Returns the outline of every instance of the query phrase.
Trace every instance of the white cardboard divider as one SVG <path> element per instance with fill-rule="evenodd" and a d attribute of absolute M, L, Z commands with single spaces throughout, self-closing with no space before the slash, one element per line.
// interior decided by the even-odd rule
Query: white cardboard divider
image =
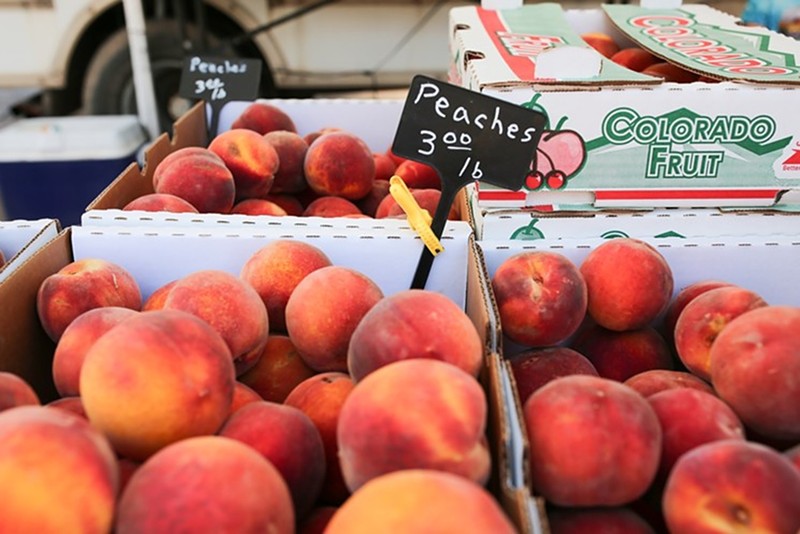
<path fill-rule="evenodd" d="M 30 221 L 24 220 L 0 221 L 0 248 L 7 262 L 0 269 L 0 283 L 4 280 L 42 246 L 50 240 L 56 237 L 59 231 L 59 223 L 54 219 L 39 219 Z"/>

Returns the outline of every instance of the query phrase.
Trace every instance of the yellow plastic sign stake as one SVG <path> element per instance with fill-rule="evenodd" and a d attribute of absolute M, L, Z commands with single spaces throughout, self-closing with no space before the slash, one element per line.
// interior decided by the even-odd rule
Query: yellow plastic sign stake
<path fill-rule="evenodd" d="M 420 207 L 400 176 L 394 174 L 389 181 L 390 185 L 389 192 L 406 214 L 408 222 L 413 230 L 418 234 L 429 251 L 435 256 L 444 250 L 444 248 L 439 240 L 431 229 L 432 217 L 428 211 Z"/>

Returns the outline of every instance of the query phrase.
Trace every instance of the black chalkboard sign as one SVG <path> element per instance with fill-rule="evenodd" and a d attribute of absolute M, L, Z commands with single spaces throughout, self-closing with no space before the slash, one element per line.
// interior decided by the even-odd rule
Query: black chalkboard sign
<path fill-rule="evenodd" d="M 219 114 L 223 106 L 230 101 L 252 101 L 258 96 L 261 74 L 262 62 L 258 60 L 237 58 L 207 57 L 193 55 L 185 58 L 180 83 L 179 94 L 184 98 L 196 100 L 204 100 L 211 106 L 212 114 L 209 129 L 209 138 L 216 134 Z"/>
<path fill-rule="evenodd" d="M 404 106 L 392 147 L 394 154 L 432 166 L 438 173 L 441 181 L 442 195 L 431 225 L 434 235 L 441 238 L 450 207 L 460 189 L 466 185 L 477 181 L 512 190 L 522 189 L 527 175 L 535 165 L 536 148 L 548 118 L 543 113 L 424 76 L 418 75 L 413 79 Z M 423 289 L 434 257 L 425 247 L 411 287 Z"/>

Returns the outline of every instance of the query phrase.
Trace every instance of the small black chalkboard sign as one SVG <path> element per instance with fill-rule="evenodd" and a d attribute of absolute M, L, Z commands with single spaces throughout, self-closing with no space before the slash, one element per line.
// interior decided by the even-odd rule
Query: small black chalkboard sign
<path fill-rule="evenodd" d="M 180 83 L 179 94 L 186 99 L 203 100 L 210 105 L 212 113 L 209 129 L 209 138 L 216 134 L 218 123 L 219 114 L 223 106 L 230 101 L 252 101 L 258 96 L 262 64 L 260 60 L 238 58 L 208 57 L 193 55 L 185 58 Z"/>
<path fill-rule="evenodd" d="M 441 182 L 442 194 L 430 227 L 437 238 L 441 238 L 451 205 L 461 187 L 477 181 L 512 190 L 519 190 L 525 182 L 526 176 L 535 165 L 536 148 L 548 118 L 543 113 L 488 96 L 425 76 L 417 75 L 412 81 L 404 106 L 391 150 L 397 155 L 430 165 L 438 172 Z M 424 288 L 433 260 L 433 254 L 424 247 L 412 284 L 412 288 Z"/>

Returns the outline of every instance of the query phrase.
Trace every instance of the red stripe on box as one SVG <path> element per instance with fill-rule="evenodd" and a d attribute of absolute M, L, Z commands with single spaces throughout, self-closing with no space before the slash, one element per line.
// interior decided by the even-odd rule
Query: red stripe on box
<path fill-rule="evenodd" d="M 523 191 L 495 190 L 479 190 L 479 200 L 505 200 L 514 201 L 525 200 L 527 196 L 527 193 Z"/>
<path fill-rule="evenodd" d="M 780 190 L 777 189 L 732 189 L 728 190 L 611 190 L 595 191 L 595 200 L 627 200 L 650 199 L 721 199 L 728 198 L 747 199 L 751 198 L 756 199 L 775 198 Z"/>
<path fill-rule="evenodd" d="M 510 55 L 498 36 L 498 32 L 507 32 L 508 28 L 500 18 L 497 11 L 478 8 L 479 17 L 483 25 L 503 60 L 506 64 L 520 80 L 531 80 L 535 79 L 535 62 L 532 58 Z"/>

